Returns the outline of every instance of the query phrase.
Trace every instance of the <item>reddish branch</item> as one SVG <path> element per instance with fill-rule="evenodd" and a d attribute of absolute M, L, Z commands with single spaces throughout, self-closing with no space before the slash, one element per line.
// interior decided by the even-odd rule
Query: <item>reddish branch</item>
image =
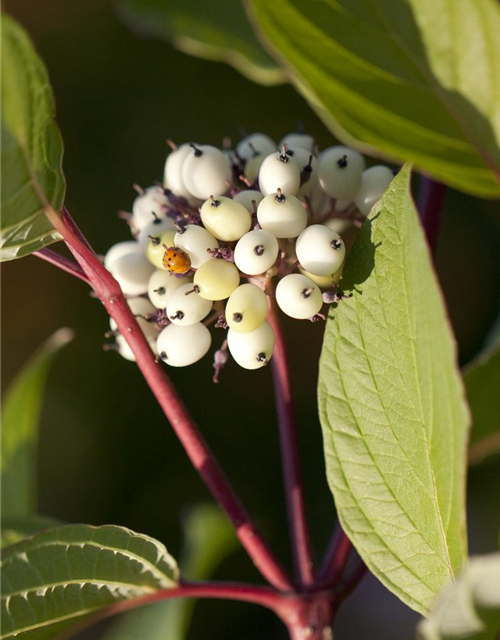
<path fill-rule="evenodd" d="M 278 318 L 276 300 L 272 296 L 268 319 L 274 330 L 276 339 L 274 352 L 271 362 L 279 426 L 282 462 L 289 527 L 291 537 L 296 577 L 300 586 L 312 586 L 314 581 L 313 563 L 306 515 L 303 485 L 300 463 L 297 429 L 293 404 L 289 365 L 284 338 Z"/>
<path fill-rule="evenodd" d="M 89 280 L 82 269 L 79 264 L 47 248 L 43 248 L 34 252 L 33 255 L 51 264 L 56 266 L 65 271 L 73 275 L 83 281 L 89 284 Z"/>
<path fill-rule="evenodd" d="M 325 587 L 334 585 L 343 574 L 350 554 L 353 548 L 352 544 L 344 532 L 340 525 L 337 525 L 332 535 L 320 567 L 317 577 L 318 582 Z"/>
<path fill-rule="evenodd" d="M 263 576 L 276 588 L 283 591 L 291 590 L 292 586 L 288 578 L 249 516 L 220 467 L 214 455 L 203 438 L 198 428 L 171 383 L 163 369 L 157 362 L 123 295 L 118 283 L 104 267 L 83 236 L 67 211 L 63 211 L 62 219 L 52 210 L 48 210 L 47 215 L 70 249 L 108 313 L 116 322 L 120 332 L 126 340 L 135 355 L 138 366 L 166 416 L 184 447 L 191 461 L 220 505 L 224 508 L 235 529 L 242 544 Z"/>

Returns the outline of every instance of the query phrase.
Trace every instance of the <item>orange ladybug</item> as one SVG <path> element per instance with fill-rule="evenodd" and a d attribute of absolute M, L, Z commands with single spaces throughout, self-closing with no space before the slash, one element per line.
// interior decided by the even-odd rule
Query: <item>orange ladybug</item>
<path fill-rule="evenodd" d="M 181 275 L 187 273 L 190 269 L 191 265 L 191 261 L 189 256 L 186 252 L 179 248 L 174 246 L 175 247 L 165 247 L 165 252 L 162 261 L 165 268 L 172 273 Z"/>

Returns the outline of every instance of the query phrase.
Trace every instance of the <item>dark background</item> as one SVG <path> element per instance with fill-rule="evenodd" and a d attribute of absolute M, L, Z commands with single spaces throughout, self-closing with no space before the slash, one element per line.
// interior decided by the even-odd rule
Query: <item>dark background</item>
<path fill-rule="evenodd" d="M 240 124 L 250 131 L 265 131 L 277 141 L 301 120 L 323 149 L 335 140 L 291 86 L 264 88 L 247 81 L 230 67 L 189 57 L 161 42 L 137 37 L 120 23 L 109 0 L 9 0 L 3 6 L 27 28 L 49 70 L 66 150 L 64 164 L 68 185 L 66 205 L 98 252 L 104 253 L 111 244 L 130 237 L 116 211 L 131 208 L 134 182 L 146 186 L 161 178 L 168 136 L 179 143 L 189 139 L 219 145 L 226 134 L 237 140 Z M 176 555 L 180 547 L 179 516 L 184 506 L 210 498 L 134 365 L 101 350 L 108 321 L 100 304 L 91 298 L 84 284 L 32 257 L 3 265 L 3 389 L 43 339 L 62 326 L 74 327 L 77 339 L 60 354 L 50 378 L 42 422 L 39 463 L 40 512 L 70 522 L 122 524 L 158 538 Z M 247 372 L 230 362 L 218 386 L 211 384 L 211 362 L 208 357 L 193 367 L 169 372 L 243 500 L 285 563 L 290 564 L 270 371 Z M 444 289 L 463 365 L 478 351 L 498 312 L 500 296 L 500 208 L 497 202 L 486 202 L 449 190 L 437 257 L 437 270 Z M 291 321 L 285 325 L 289 340 L 308 505 L 317 550 L 323 548 L 336 517 L 326 482 L 315 399 L 322 326 Z M 336 638 L 411 639 L 417 617 L 370 576 L 342 609 L 337 622 Z M 189 637 L 203 639 L 286 638 L 285 628 L 268 612 L 249 605 L 214 602 L 200 602 Z M 472 553 L 495 550 L 499 524 L 497 460 L 470 471 L 469 514 Z M 261 580 L 243 552 L 238 552 L 220 568 L 217 579 Z M 86 638 L 99 638 L 98 628 L 86 633 Z"/>

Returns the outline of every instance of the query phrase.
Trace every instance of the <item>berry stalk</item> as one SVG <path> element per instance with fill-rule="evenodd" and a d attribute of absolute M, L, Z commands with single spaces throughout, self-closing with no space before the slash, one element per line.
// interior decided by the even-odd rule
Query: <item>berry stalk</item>
<path fill-rule="evenodd" d="M 296 579 L 301 587 L 314 585 L 314 576 L 312 556 L 305 505 L 295 414 L 293 405 L 289 363 L 287 355 L 283 333 L 279 322 L 275 298 L 271 296 L 268 319 L 275 333 L 275 348 L 271 362 L 279 429 L 285 493 L 286 497 L 289 527 L 292 544 Z"/>
<path fill-rule="evenodd" d="M 283 569 L 252 521 L 219 465 L 214 455 L 203 438 L 197 426 L 162 368 L 158 365 L 146 339 L 129 307 L 118 283 L 105 268 L 80 231 L 67 211 L 63 211 L 62 221 L 53 209 L 47 209 L 47 215 L 70 249 L 108 313 L 116 322 L 119 330 L 134 353 L 140 370 L 187 453 L 192 463 L 217 501 L 226 512 L 236 531 L 238 537 L 259 571 L 275 588 L 285 592 L 293 587 Z"/>

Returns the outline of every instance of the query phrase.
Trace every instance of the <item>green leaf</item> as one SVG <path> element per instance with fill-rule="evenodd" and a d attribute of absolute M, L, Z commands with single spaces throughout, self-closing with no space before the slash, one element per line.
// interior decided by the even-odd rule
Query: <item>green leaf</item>
<path fill-rule="evenodd" d="M 184 0 L 178 3 L 171 0 L 122 0 L 120 7 L 124 20 L 132 29 L 164 39 L 176 48 L 185 53 L 202 58 L 228 63 L 252 81 L 265 85 L 281 84 L 287 80 L 286 74 L 263 49 L 255 36 L 246 16 L 242 5 L 239 1 L 229 2 L 225 0 Z"/>
<path fill-rule="evenodd" d="M 0 260 L 7 260 L 25 256 L 60 239 L 43 211 L 50 205 L 57 212 L 62 207 L 65 191 L 65 180 L 62 171 L 62 140 L 55 121 L 55 103 L 46 70 L 25 31 L 9 16 L 2 14 L 2 63 L 2 113 L 1 156 L 3 185 L 1 198 L 2 212 L 0 242 Z"/>
<path fill-rule="evenodd" d="M 183 523 L 185 547 L 180 563 L 181 574 L 184 578 L 201 581 L 209 579 L 218 567 L 238 546 L 237 538 L 225 515 L 216 506 L 209 504 L 200 504 L 189 512 Z M 108 633 L 103 640 L 182 640 L 186 638 L 196 601 L 192 599 L 176 599 L 153 604 L 145 608 L 138 609 L 125 615 Z"/>
<path fill-rule="evenodd" d="M 439 596 L 427 618 L 418 625 L 417 636 L 418 640 L 495 640 L 500 630 L 500 553 L 490 555 L 473 557 L 468 564 L 456 583 L 446 588 Z"/>
<path fill-rule="evenodd" d="M 465 453 L 469 417 L 456 364 L 456 350 L 426 244 L 410 192 L 410 168 L 405 166 L 391 184 L 362 227 L 347 261 L 340 287 L 353 293 L 352 298 L 341 300 L 327 323 L 320 364 L 319 401 L 328 479 L 342 526 L 369 568 L 387 587 L 413 609 L 424 613 L 435 596 L 462 566 L 466 556 L 465 521 Z"/>
<path fill-rule="evenodd" d="M 2 640 L 18 637 L 28 640 L 48 640 L 65 629 L 109 605 L 148 594 L 160 589 L 176 587 L 178 580 L 178 572 L 176 564 L 163 545 L 151 538 L 117 526 L 66 525 L 37 535 L 10 547 L 2 553 L 2 602 L 1 635 Z"/>
<path fill-rule="evenodd" d="M 54 333 L 23 368 L 5 393 L 2 408 L 1 457 L 1 480 L 2 484 L 1 507 L 2 518 L 6 520 L 30 517 L 36 512 L 36 452 L 38 441 L 38 426 L 47 376 L 57 352 L 73 338 L 73 332 L 69 329 L 62 329 Z"/>
<path fill-rule="evenodd" d="M 468 401 L 472 415 L 472 428 L 469 452 L 469 463 L 474 464 L 479 463 L 488 457 L 500 453 L 500 398 L 499 394 L 500 384 L 500 341 L 495 347 L 487 351 L 469 366 L 464 373 L 464 380 L 466 387 Z"/>
<path fill-rule="evenodd" d="M 247 0 L 251 17 L 274 53 L 289 70 L 295 83 L 332 131 L 346 143 L 351 143 L 367 153 L 411 161 L 445 183 L 475 195 L 493 197 L 500 195 L 500 101 L 497 94 L 500 89 L 500 6 L 496 0 L 301 0 Z"/>
<path fill-rule="evenodd" d="M 2 523 L 0 548 L 3 549 L 8 546 L 14 544 L 43 530 L 56 526 L 60 523 L 54 519 L 42 516 L 29 516 L 24 518 L 12 519 L 3 519 Z"/>

